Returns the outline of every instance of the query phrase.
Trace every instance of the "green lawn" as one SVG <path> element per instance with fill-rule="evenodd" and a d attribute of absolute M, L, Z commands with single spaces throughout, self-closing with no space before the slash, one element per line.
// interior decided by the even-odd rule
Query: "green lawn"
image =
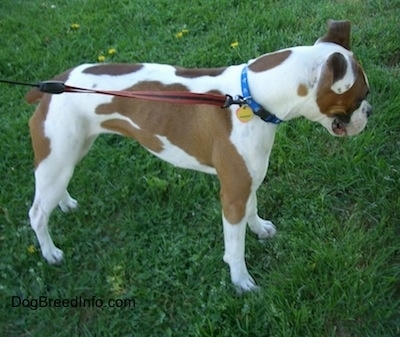
<path fill-rule="evenodd" d="M 100 0 L 0 0 L 0 78 L 33 81 L 45 80 L 69 68 L 84 62 L 97 62 L 99 56 L 114 62 L 157 62 L 192 67 L 213 67 L 241 63 L 267 52 L 290 46 L 311 44 L 325 33 L 327 18 L 352 20 L 352 47 L 369 76 L 374 113 L 365 131 L 357 137 L 342 139 L 332 137 L 320 126 L 305 120 L 296 120 L 279 126 L 268 175 L 258 194 L 260 214 L 277 225 L 278 235 L 265 243 L 248 233 L 246 255 L 249 269 L 262 291 L 238 296 L 230 283 L 228 267 L 222 260 L 223 244 L 218 185 L 216 177 L 174 168 L 152 157 L 131 140 L 113 136 L 100 137 L 88 157 L 77 167 L 69 192 L 80 201 L 80 210 L 67 216 L 56 210 L 51 217 L 51 229 L 55 243 L 65 251 L 66 259 L 61 266 L 49 266 L 41 257 L 36 239 L 26 216 L 33 196 L 33 159 L 27 122 L 34 108 L 23 101 L 26 88 L 0 85 L 1 124 L 0 129 L 0 336 L 192 336 L 343 337 L 394 337 L 400 335 L 400 73 L 399 0 L 273 1 L 205 0 L 201 1 L 137 0 L 112 1 Z M 81 307 L 59 307 L 58 299 L 93 299 Z M 123 308 L 97 307 L 92 304 L 125 299 L 135 300 Z M 34 299 L 54 299 L 51 307 L 34 308 Z M 18 297 L 31 307 L 12 307 Z"/>

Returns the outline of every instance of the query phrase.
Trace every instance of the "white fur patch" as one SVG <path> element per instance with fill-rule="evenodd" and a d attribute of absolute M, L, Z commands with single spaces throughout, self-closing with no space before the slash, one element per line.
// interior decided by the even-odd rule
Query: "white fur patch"
<path fill-rule="evenodd" d="M 148 149 L 147 150 L 156 156 L 173 165 L 182 168 L 195 170 L 211 174 L 216 174 L 215 168 L 201 164 L 196 158 L 190 155 L 177 146 L 173 144 L 164 136 L 157 135 L 156 137 L 162 142 L 163 146 L 163 151 L 159 152 L 155 152 Z"/>
<path fill-rule="evenodd" d="M 223 259 L 229 265 L 232 283 L 237 287 L 239 291 L 248 291 L 257 289 L 257 287 L 254 280 L 249 273 L 246 266 L 244 252 L 245 254 L 245 244 L 246 222 L 245 220 L 238 224 L 233 225 L 228 222 L 224 216 L 223 218 L 223 225 L 224 237 L 225 251 Z"/>

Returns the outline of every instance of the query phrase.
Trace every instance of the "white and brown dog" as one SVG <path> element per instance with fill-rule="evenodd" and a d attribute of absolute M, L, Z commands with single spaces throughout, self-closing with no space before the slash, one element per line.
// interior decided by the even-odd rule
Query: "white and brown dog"
<path fill-rule="evenodd" d="M 36 185 L 34 202 L 29 212 L 31 225 L 37 236 L 43 256 L 50 263 L 60 263 L 64 253 L 54 245 L 48 230 L 49 215 L 58 204 L 63 211 L 74 209 L 79 204 L 66 192 L 76 164 L 86 155 L 97 136 L 103 133 L 114 133 L 134 138 L 150 152 L 176 166 L 218 175 L 221 187 L 222 218 L 225 248 L 224 261 L 229 264 L 232 283 L 242 290 L 256 289 L 255 282 L 248 272 L 245 261 L 245 239 L 246 225 L 261 238 L 272 237 L 276 232 L 274 225 L 258 216 L 256 191 L 265 177 L 278 121 L 286 121 L 301 116 L 320 123 L 334 136 L 356 135 L 364 129 L 372 108 L 366 100 L 369 89 L 367 77 L 350 50 L 350 23 L 346 21 L 329 21 L 327 34 L 311 46 L 294 47 L 263 55 L 245 64 L 211 69 L 190 69 L 158 64 L 83 64 L 54 78 L 72 86 L 113 90 L 179 91 L 201 93 L 217 93 L 244 96 L 250 108 L 244 122 L 237 114 L 238 105 L 224 109 L 209 105 L 184 105 L 91 94 L 64 93 L 60 95 L 44 94 L 35 88 L 29 91 L 26 98 L 29 103 L 41 101 L 29 123 L 35 156 L 35 173 Z"/>

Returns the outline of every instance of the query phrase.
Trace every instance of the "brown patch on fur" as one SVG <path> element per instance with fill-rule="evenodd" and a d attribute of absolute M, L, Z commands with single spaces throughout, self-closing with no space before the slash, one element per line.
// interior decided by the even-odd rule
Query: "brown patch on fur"
<path fill-rule="evenodd" d="M 286 51 L 281 51 L 264 55 L 255 60 L 254 62 L 249 65 L 249 69 L 254 72 L 261 72 L 269 70 L 278 66 L 284 62 L 291 54 L 293 52 L 290 50 L 284 50 Z"/>
<path fill-rule="evenodd" d="M 322 75 L 317 94 L 317 103 L 322 113 L 330 117 L 339 116 L 337 115 L 345 116 L 345 115 L 349 116 L 358 108 L 360 104 L 366 97 L 369 90 L 362 70 L 359 64 L 355 63 L 356 73 L 356 80 L 350 89 L 343 93 L 337 94 L 331 90 L 334 76 L 328 67 Z"/>
<path fill-rule="evenodd" d="M 139 143 L 144 144 L 150 150 L 154 152 L 161 152 L 163 149 L 163 144 L 158 138 L 151 134 L 135 127 L 127 121 L 118 119 L 111 119 L 101 123 L 102 127 L 108 130 L 116 132 L 125 136 L 131 137 L 136 139 Z"/>
<path fill-rule="evenodd" d="M 27 92 L 25 96 L 25 99 L 27 103 L 31 104 L 39 102 L 42 97 L 43 97 L 44 93 L 38 90 L 40 89 L 37 88 L 33 88 Z"/>
<path fill-rule="evenodd" d="M 212 146 L 213 142 L 220 132 L 228 138 L 232 127 L 229 112 L 218 107 L 206 105 L 185 105 L 157 102 L 151 102 L 143 100 L 119 97 L 114 97 L 111 103 L 103 104 L 97 107 L 96 114 L 110 114 L 116 112 L 132 120 L 134 124 L 138 125 L 141 131 L 142 135 L 141 139 L 136 139 L 145 147 L 153 146 L 146 141 L 157 135 L 164 136 L 173 144 L 179 147 L 192 156 L 196 157 L 200 163 L 208 166 L 212 166 L 211 154 L 209 150 Z M 158 82 L 141 82 L 126 90 L 175 91 L 189 91 L 186 87 L 180 84 L 168 85 L 164 85 Z M 136 138 L 136 133 L 129 133 L 129 136 Z M 124 131 L 132 131 L 130 128 Z M 144 137 L 145 132 L 148 136 Z M 150 142 L 154 145 L 153 141 Z"/>
<path fill-rule="evenodd" d="M 351 25 L 349 21 L 343 20 L 339 21 L 329 20 L 328 23 L 328 30 L 327 34 L 318 40 L 318 42 L 328 42 L 335 43 L 342 46 L 346 49 L 350 50 L 350 37 Z"/>
<path fill-rule="evenodd" d="M 134 127 L 129 122 L 113 118 L 101 124 L 105 128 L 134 138 L 145 147 L 157 152 L 162 152 L 162 144 L 156 135 L 166 137 L 170 142 L 198 160 L 202 164 L 216 169 L 221 183 L 221 200 L 225 217 L 232 224 L 238 223 L 245 216 L 246 204 L 251 191 L 251 177 L 243 159 L 229 139 L 232 129 L 231 112 L 227 109 L 222 109 L 218 107 L 207 105 L 183 105 L 148 101 L 128 98 L 114 97 L 112 102 L 97 106 L 96 113 L 103 115 L 118 113 L 130 119 L 139 129 Z M 158 82 L 141 82 L 127 90 L 176 91 L 189 91 L 186 87 L 180 84 L 164 85 Z M 221 93 L 217 91 L 209 91 L 209 93 Z"/>
<path fill-rule="evenodd" d="M 51 96 L 45 94 L 40 103 L 32 117 L 30 118 L 29 123 L 31 137 L 34 154 L 34 164 L 36 169 L 42 160 L 43 161 L 50 153 L 50 140 L 45 136 L 44 131 L 44 123 L 46 119 L 47 114 L 50 100 Z"/>
<path fill-rule="evenodd" d="M 48 110 L 52 95 L 41 93 L 37 88 L 33 88 L 26 94 L 25 98 L 28 103 L 34 103 L 40 101 L 38 106 L 29 121 L 30 132 L 31 136 L 32 144 L 34 152 L 34 158 L 35 168 L 49 155 L 50 151 L 50 140 L 45 135 L 44 128 L 44 124 L 47 116 Z M 65 82 L 67 80 L 72 69 L 71 69 L 53 78 L 52 80 Z"/>
<path fill-rule="evenodd" d="M 308 92 L 308 87 L 304 84 L 299 84 L 298 89 L 297 87 L 297 92 L 298 96 L 303 96 L 301 97 L 307 96 Z"/>
<path fill-rule="evenodd" d="M 245 163 L 242 157 L 237 152 L 236 148 L 230 143 L 229 139 L 226 139 L 215 147 L 215 164 L 221 184 L 220 197 L 225 218 L 232 224 L 237 224 L 242 220 L 245 215 L 247 202 L 251 192 L 251 188 L 252 180 Z"/>
<path fill-rule="evenodd" d="M 217 68 L 201 69 L 190 69 L 178 67 L 174 67 L 176 68 L 176 73 L 175 71 L 176 76 L 187 78 L 194 78 L 198 77 L 207 76 L 215 77 L 221 75 L 226 69 L 226 67 Z"/>
<path fill-rule="evenodd" d="M 143 68 L 143 64 L 133 64 L 113 63 L 115 64 L 109 63 L 111 64 L 97 64 L 82 71 L 86 74 L 101 75 L 108 75 L 115 76 L 128 74 L 133 73 Z"/>
<path fill-rule="evenodd" d="M 328 61 L 328 65 L 332 70 L 333 77 L 332 82 L 334 83 L 340 80 L 346 75 L 347 67 L 347 63 L 345 57 L 340 53 L 334 53 L 329 57 Z"/>
<path fill-rule="evenodd" d="M 25 100 L 30 104 L 36 103 L 40 101 L 41 99 L 45 94 L 35 87 L 28 91 L 25 96 Z M 57 76 L 51 80 L 65 82 L 68 78 L 70 73 L 73 69 L 70 69 Z"/>

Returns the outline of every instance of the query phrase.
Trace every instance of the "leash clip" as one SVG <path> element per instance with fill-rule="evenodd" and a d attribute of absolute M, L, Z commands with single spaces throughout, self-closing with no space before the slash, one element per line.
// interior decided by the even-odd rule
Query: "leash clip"
<path fill-rule="evenodd" d="M 66 87 L 64 83 L 60 81 L 44 81 L 39 83 L 38 82 L 37 86 L 40 91 L 45 93 L 56 94 L 60 94 L 66 91 Z"/>
<path fill-rule="evenodd" d="M 231 106 L 232 105 L 239 105 L 240 107 L 248 104 L 247 102 L 248 98 L 245 98 L 239 95 L 236 95 L 234 99 L 231 95 L 226 94 L 225 96 L 226 98 L 224 105 L 223 104 L 222 108 L 227 108 Z"/>

